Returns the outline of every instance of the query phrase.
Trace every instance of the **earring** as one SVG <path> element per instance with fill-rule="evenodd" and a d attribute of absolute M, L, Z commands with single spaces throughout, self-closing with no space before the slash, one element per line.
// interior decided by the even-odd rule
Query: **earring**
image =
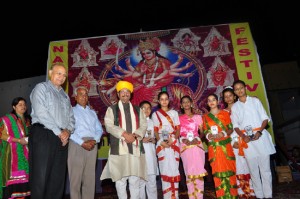
<path fill-rule="evenodd" d="M 191 108 L 193 108 L 193 105 L 191 105 Z"/>
<path fill-rule="evenodd" d="M 181 109 L 183 109 L 183 106 L 181 106 Z"/>

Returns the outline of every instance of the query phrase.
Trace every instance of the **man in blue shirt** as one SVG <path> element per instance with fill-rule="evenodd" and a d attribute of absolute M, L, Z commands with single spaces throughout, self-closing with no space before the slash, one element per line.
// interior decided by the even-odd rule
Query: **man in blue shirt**
<path fill-rule="evenodd" d="M 94 199 L 95 189 L 95 175 L 97 155 L 97 146 L 103 133 L 102 127 L 97 116 L 95 111 L 91 109 L 88 105 L 88 89 L 82 86 L 78 86 L 75 91 L 75 98 L 77 105 L 73 109 L 74 114 L 75 118 L 75 129 L 73 133 L 70 138 L 68 156 L 68 168 L 70 184 L 70 197 L 73 199 Z"/>

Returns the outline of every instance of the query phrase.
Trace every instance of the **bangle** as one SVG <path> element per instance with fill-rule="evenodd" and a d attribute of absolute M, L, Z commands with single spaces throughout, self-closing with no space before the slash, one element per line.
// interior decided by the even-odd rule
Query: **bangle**
<path fill-rule="evenodd" d="M 224 137 L 227 137 L 227 135 L 226 131 L 222 131 Z"/>

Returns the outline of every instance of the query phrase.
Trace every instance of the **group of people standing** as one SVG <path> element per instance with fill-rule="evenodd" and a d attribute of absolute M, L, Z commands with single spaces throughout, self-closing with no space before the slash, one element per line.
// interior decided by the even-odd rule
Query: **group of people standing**
<path fill-rule="evenodd" d="M 270 135 L 266 129 L 269 119 L 259 99 L 247 95 L 245 82 L 238 80 L 230 87 L 224 88 L 223 99 L 226 105 L 226 109 L 220 110 L 218 97 L 214 94 L 209 94 L 206 101 L 210 111 L 202 116 L 193 112 L 193 102 L 191 96 L 184 96 L 180 99 L 182 115 L 170 108 L 170 100 L 168 92 L 163 91 L 158 94 L 158 109 L 152 113 L 151 101 L 142 101 L 138 107 L 130 102 L 133 92 L 133 84 L 127 81 L 120 81 L 115 85 L 119 101 L 107 108 L 104 119 L 105 128 L 110 137 L 110 147 L 108 160 L 101 174 L 100 180 L 110 178 L 115 184 L 119 199 L 127 198 L 127 180 L 129 183 L 130 197 L 134 199 L 157 198 L 156 176 L 161 175 L 163 198 L 168 199 L 179 198 L 179 184 L 180 180 L 179 163 L 181 157 L 185 174 L 189 198 L 203 198 L 204 191 L 204 177 L 208 174 L 204 167 L 205 161 L 205 150 L 201 137 L 205 136 L 208 142 L 208 160 L 211 166 L 217 198 L 272 198 L 272 177 L 270 167 L 270 155 L 276 152 Z M 49 80 L 36 85 L 30 96 L 32 106 L 31 119 L 26 113 L 26 100 L 20 97 L 13 100 L 13 111 L 0 119 L 1 146 L 0 150 L 1 164 L 1 198 L 24 198 L 30 195 L 31 199 L 44 199 L 63 198 L 65 175 L 68 167 L 70 183 L 70 193 L 72 199 L 94 198 L 95 188 L 95 171 L 97 146 L 103 133 L 102 127 L 95 112 L 88 105 L 88 89 L 84 87 L 78 87 L 75 92 L 76 106 L 72 107 L 68 96 L 62 88 L 67 76 L 66 68 L 62 64 L 56 63 L 49 72 Z"/>
<path fill-rule="evenodd" d="M 151 104 L 148 100 L 141 102 L 140 107 L 135 106 L 130 103 L 130 99 L 133 92 L 133 85 L 126 81 L 118 81 L 116 88 L 120 101 L 108 108 L 105 117 L 105 123 L 106 129 L 110 136 L 110 152 L 107 163 L 101 176 L 101 180 L 111 178 L 116 184 L 117 193 L 119 198 L 127 198 L 127 181 L 128 179 L 131 198 L 157 198 L 157 191 L 155 178 L 158 168 L 162 184 L 163 197 L 167 199 L 172 198 L 179 198 L 179 184 L 180 180 L 179 163 L 181 157 L 188 189 L 189 198 L 203 198 L 204 188 L 204 177 L 207 173 L 204 167 L 205 159 L 205 151 L 200 137 L 204 133 L 208 141 L 208 160 L 212 168 L 212 174 L 214 178 L 215 189 L 217 198 L 272 198 L 272 179 L 270 167 L 270 155 L 276 152 L 270 135 L 265 128 L 269 119 L 261 103 L 257 98 L 248 96 L 246 92 L 246 85 L 242 80 L 236 80 L 232 87 L 225 88 L 223 92 L 223 99 L 227 106 L 222 111 L 219 107 L 219 100 L 215 94 L 209 94 L 206 101 L 210 111 L 202 116 L 193 112 L 193 102 L 190 96 L 182 96 L 181 102 L 182 115 L 170 108 L 169 94 L 163 91 L 158 94 L 158 109 L 151 114 Z M 252 132 L 245 132 L 244 128 Z M 251 125 L 250 130 L 247 128 Z"/>

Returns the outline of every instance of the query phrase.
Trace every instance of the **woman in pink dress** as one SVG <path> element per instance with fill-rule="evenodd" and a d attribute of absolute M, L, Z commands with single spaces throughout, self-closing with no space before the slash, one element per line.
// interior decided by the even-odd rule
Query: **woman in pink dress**
<path fill-rule="evenodd" d="M 188 189 L 188 195 L 190 199 L 202 199 L 204 191 L 204 181 L 203 177 L 208 174 L 204 168 L 205 160 L 205 152 L 201 140 L 199 136 L 199 131 L 202 135 L 203 131 L 202 126 L 203 122 L 201 116 L 193 113 L 192 100 L 190 96 L 183 96 L 180 101 L 181 105 L 181 109 L 184 114 L 179 117 L 181 129 L 180 130 L 180 147 L 181 157 L 186 177 L 186 181 Z"/>

